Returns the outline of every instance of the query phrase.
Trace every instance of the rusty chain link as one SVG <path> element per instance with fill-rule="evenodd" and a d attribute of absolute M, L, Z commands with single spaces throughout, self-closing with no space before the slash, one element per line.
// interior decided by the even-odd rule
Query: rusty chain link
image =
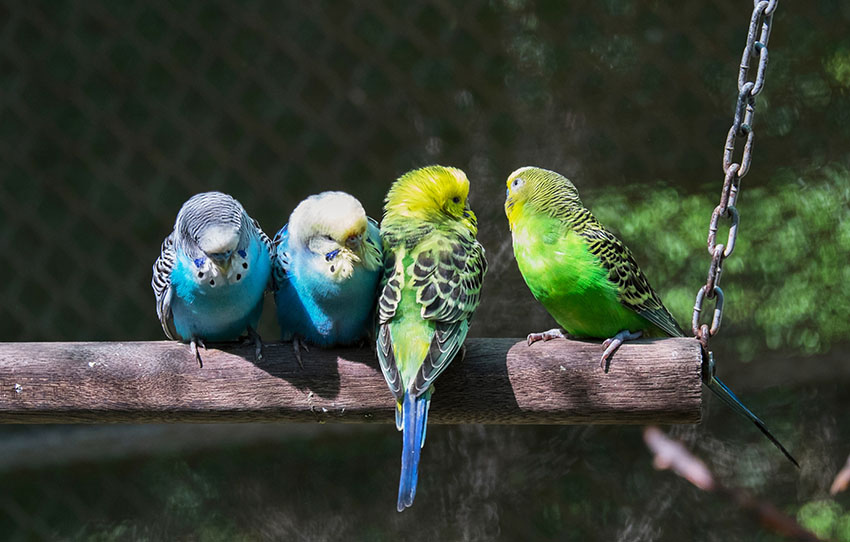
<path fill-rule="evenodd" d="M 755 0 L 749 26 L 746 45 L 743 51 L 738 78 L 738 96 L 733 121 L 724 144 L 723 163 L 724 180 L 719 204 L 712 212 L 707 240 L 707 248 L 711 257 L 706 284 L 701 287 L 696 296 L 692 321 L 692 331 L 704 348 L 708 351 L 708 340 L 719 331 L 723 314 L 724 296 L 719 284 L 723 263 L 733 252 L 738 232 L 739 212 L 735 206 L 740 186 L 740 181 L 748 172 L 751 164 L 754 135 L 753 125 L 756 97 L 763 89 L 768 56 L 768 44 L 774 12 L 779 0 Z M 700 316 L 705 298 L 716 299 L 711 324 L 700 324 Z M 728 219 L 730 223 L 726 244 L 716 244 L 720 218 Z M 745 139 L 739 162 L 735 162 L 733 158 L 739 137 Z M 758 63 L 754 80 L 748 80 L 751 58 L 758 58 Z"/>

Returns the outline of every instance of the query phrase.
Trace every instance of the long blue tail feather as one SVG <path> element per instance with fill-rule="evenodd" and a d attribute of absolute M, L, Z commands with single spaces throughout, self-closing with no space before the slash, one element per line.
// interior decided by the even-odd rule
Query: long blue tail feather
<path fill-rule="evenodd" d="M 798 462 L 771 432 L 767 428 L 763 421 L 747 408 L 729 388 L 720 380 L 712 374 L 711 378 L 704 381 L 710 390 L 736 412 L 753 423 L 793 464 L 799 468 Z"/>
<path fill-rule="evenodd" d="M 402 403 L 402 421 L 403 441 L 402 460 L 397 507 L 399 512 L 412 505 L 416 491 L 418 476 L 418 469 L 421 449 L 424 444 L 424 438 L 431 392 L 429 391 L 418 397 L 414 397 L 410 393 L 405 392 Z"/>

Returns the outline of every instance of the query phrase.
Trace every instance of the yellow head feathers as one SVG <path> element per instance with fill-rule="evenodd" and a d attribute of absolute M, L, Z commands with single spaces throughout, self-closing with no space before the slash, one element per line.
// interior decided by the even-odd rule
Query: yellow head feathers
<path fill-rule="evenodd" d="M 469 181 L 463 171 L 454 167 L 428 166 L 405 173 L 394 183 L 387 194 L 385 208 L 386 217 L 391 220 L 396 217 L 430 221 L 456 220 L 466 223 L 471 229 L 475 229 L 476 221 L 475 216 L 468 206 Z"/>
<path fill-rule="evenodd" d="M 573 184 L 565 177 L 556 172 L 536 167 L 527 166 L 518 169 L 510 174 L 506 182 L 506 192 L 505 211 L 512 229 L 516 222 L 529 207 L 528 211 L 535 211 L 555 215 L 561 215 L 570 209 L 582 207 L 577 190 Z"/>

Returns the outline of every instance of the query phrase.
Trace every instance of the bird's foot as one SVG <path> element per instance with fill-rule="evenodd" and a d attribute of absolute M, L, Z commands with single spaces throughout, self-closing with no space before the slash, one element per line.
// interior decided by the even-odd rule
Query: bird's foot
<path fill-rule="evenodd" d="M 300 368 L 302 369 L 304 368 L 301 354 L 301 350 L 303 347 L 303 350 L 309 352 L 309 347 L 304 341 L 297 337 L 293 337 L 292 342 L 295 356 Z"/>
<path fill-rule="evenodd" d="M 190 349 L 193 355 L 196 359 L 200 368 L 203 368 L 203 363 L 198 346 L 206 350 L 206 347 L 202 339 L 194 336 L 190 342 Z"/>
<path fill-rule="evenodd" d="M 247 336 L 243 342 L 243 346 L 246 345 L 253 344 L 255 348 L 255 352 L 254 361 L 258 362 L 262 361 L 263 357 L 263 349 L 264 345 L 260 336 L 251 326 L 247 326 Z"/>
<path fill-rule="evenodd" d="M 562 338 L 564 339 L 568 338 L 568 335 L 564 333 L 560 328 L 554 328 L 547 331 L 542 332 L 538 333 L 532 333 L 528 334 L 527 339 L 527 343 L 529 346 L 536 342 L 543 340 L 543 341 L 547 341 L 558 338 Z"/>
<path fill-rule="evenodd" d="M 464 362 L 467 353 L 467 349 L 465 345 L 466 344 L 462 344 L 459 351 L 460 357 L 460 362 Z"/>
<path fill-rule="evenodd" d="M 614 353 L 622 344 L 624 341 L 637 339 L 643 335 L 642 331 L 639 331 L 632 333 L 628 330 L 623 330 L 616 334 L 615 336 L 605 340 L 602 345 L 605 349 L 601 357 L 601 361 L 600 366 L 607 374 L 609 367 L 610 358 Z"/>

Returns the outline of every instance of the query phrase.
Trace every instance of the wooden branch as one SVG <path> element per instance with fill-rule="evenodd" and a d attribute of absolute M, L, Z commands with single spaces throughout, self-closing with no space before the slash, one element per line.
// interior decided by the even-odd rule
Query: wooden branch
<path fill-rule="evenodd" d="M 313 349 L 303 353 L 304 370 L 297 365 L 290 343 L 267 343 L 263 361 L 254 363 L 252 346 L 223 345 L 202 352 L 205 365 L 200 369 L 185 344 L 162 342 L 84 343 L 0 343 L 0 423 L 207 422 L 297 421 L 302 422 L 392 422 L 395 405 L 371 349 Z M 555 424 L 601 424 L 697 423 L 701 414 L 700 348 L 694 339 L 643 340 L 625 343 L 614 355 L 608 375 L 599 368 L 600 343 L 558 340 L 526 346 L 524 339 L 468 339 L 466 357 L 455 361 L 437 381 L 429 418 L 434 423 Z"/>

